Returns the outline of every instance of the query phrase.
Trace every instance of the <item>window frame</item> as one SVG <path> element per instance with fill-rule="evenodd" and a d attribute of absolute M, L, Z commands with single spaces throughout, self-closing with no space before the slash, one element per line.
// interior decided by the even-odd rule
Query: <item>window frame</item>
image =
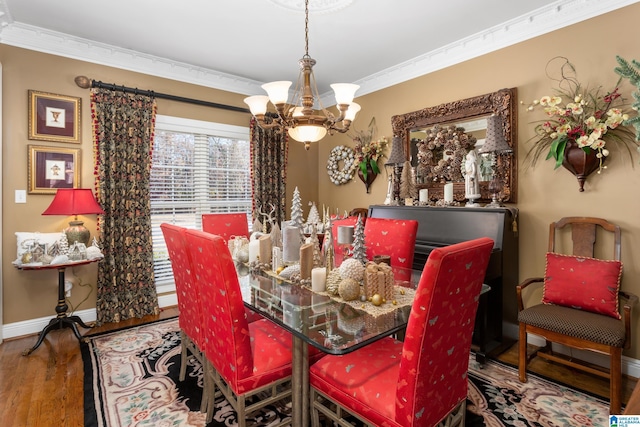
<path fill-rule="evenodd" d="M 225 138 L 246 141 L 250 142 L 250 127 L 232 125 L 164 115 L 156 115 L 155 126 L 155 132 L 162 131 L 191 134 L 195 136 L 196 141 L 204 136 L 205 141 L 209 137 Z M 173 277 L 159 280 L 156 276 L 155 281 L 157 293 L 162 294 L 175 292 L 175 284 L 173 281 Z M 152 230 L 152 237 L 161 238 L 162 234 L 158 226 L 158 230 Z M 196 212 L 196 227 L 202 229 L 201 217 Z M 154 272 L 156 268 L 156 257 L 162 254 L 157 252 L 154 244 Z M 198 169 L 195 173 L 203 173 L 209 169 Z M 192 204 L 179 201 L 178 203 L 186 206 Z M 153 216 L 154 209 L 151 205 L 151 215 Z M 153 206 L 153 200 L 149 203 Z M 195 206 L 197 210 L 200 206 Z M 250 198 L 249 203 L 253 201 Z M 157 259 L 161 261 L 165 259 Z"/>

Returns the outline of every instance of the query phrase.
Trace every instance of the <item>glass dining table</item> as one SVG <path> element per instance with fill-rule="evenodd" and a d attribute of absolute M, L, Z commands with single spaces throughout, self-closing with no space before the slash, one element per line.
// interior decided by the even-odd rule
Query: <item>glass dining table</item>
<path fill-rule="evenodd" d="M 386 301 L 380 306 L 375 306 L 369 301 L 356 301 L 346 302 L 337 297 L 312 291 L 309 287 L 287 281 L 268 271 L 254 270 L 250 271 L 241 265 L 236 265 L 244 302 L 247 307 L 276 323 L 292 334 L 292 426 L 310 426 L 309 377 L 309 344 L 324 353 L 338 355 L 348 353 L 389 335 L 402 332 L 406 327 L 410 313 L 412 296 L 418 284 L 422 271 L 414 270 L 394 269 L 395 291 L 403 301 Z"/>

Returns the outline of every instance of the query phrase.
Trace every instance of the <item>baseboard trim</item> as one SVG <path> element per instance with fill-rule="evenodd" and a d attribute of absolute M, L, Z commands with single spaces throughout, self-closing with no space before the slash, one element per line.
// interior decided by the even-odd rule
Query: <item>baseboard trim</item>
<path fill-rule="evenodd" d="M 52 316 L 11 323 L 3 325 L 2 332 L 3 338 L 5 339 L 15 338 L 30 335 L 37 334 L 45 328 L 51 320 Z M 162 308 L 169 307 L 177 305 L 177 297 L 175 293 L 158 296 L 159 307 Z M 77 311 L 73 314 L 77 315 L 86 323 L 94 322 L 97 319 L 96 308 Z"/>

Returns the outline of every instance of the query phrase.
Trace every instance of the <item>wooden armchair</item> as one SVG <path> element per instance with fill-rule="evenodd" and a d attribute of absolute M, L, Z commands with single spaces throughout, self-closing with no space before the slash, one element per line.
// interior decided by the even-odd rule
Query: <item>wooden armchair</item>
<path fill-rule="evenodd" d="M 620 227 L 603 219 L 586 217 L 566 217 L 550 224 L 548 249 L 545 276 L 527 279 L 517 287 L 519 334 L 519 377 L 521 382 L 526 382 L 527 362 L 535 355 L 610 379 L 610 414 L 619 414 L 621 409 L 621 362 L 622 350 L 630 348 L 631 340 L 631 314 L 633 305 L 637 302 L 637 296 L 619 290 L 622 271 L 621 256 L 621 234 Z M 553 352 L 551 341 L 571 348 L 591 351 L 610 356 L 610 369 L 600 368 Z M 543 303 L 524 308 L 523 290 L 534 283 L 544 283 Z M 613 240 L 613 254 L 606 258 L 594 259 L 596 236 Z M 547 344 L 530 355 L 527 354 L 527 337 L 529 333 L 543 337 Z M 571 235 L 572 256 L 563 255 L 558 251 L 567 231 Z M 623 315 L 620 317 L 620 299 L 627 301 L 622 308 Z"/>

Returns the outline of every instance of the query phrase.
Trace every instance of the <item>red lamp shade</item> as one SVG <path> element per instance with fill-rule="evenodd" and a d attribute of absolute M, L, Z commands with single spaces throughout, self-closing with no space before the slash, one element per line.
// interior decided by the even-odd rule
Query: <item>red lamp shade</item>
<path fill-rule="evenodd" d="M 56 194 L 50 205 L 41 215 L 75 215 L 75 220 L 69 223 L 69 228 L 64 230 L 70 245 L 77 242 L 87 245 L 90 237 L 89 230 L 84 227 L 83 221 L 77 221 L 77 215 L 90 214 L 103 214 L 105 213 L 99 205 L 90 189 L 58 189 Z"/>
<path fill-rule="evenodd" d="M 105 213 L 95 199 L 91 189 L 58 189 L 56 194 L 51 204 L 41 215 L 68 215 L 91 214 L 103 214 Z"/>

